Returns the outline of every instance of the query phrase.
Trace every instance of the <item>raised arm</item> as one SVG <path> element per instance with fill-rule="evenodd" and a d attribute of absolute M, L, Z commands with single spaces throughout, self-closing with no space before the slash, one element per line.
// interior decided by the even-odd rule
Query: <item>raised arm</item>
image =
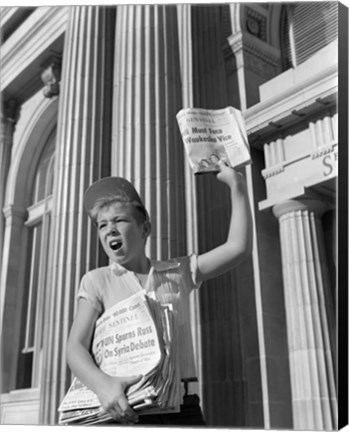
<path fill-rule="evenodd" d="M 69 366 L 73 373 L 77 378 L 97 395 L 102 406 L 114 419 L 122 423 L 137 423 L 138 417 L 130 407 L 125 396 L 125 391 L 128 386 L 138 381 L 142 376 L 132 377 L 111 377 L 100 370 L 95 363 L 90 353 L 91 344 L 95 323 L 99 313 L 84 299 L 79 299 L 77 313 L 72 326 L 68 341 L 67 350 L 67 359 Z"/>
<path fill-rule="evenodd" d="M 219 165 L 220 171 L 217 175 L 217 179 L 229 186 L 232 206 L 230 224 L 228 236 L 225 243 L 205 253 L 198 256 L 198 266 L 197 281 L 204 281 L 220 275 L 232 269 L 247 257 L 251 253 L 252 247 L 252 219 L 245 178 L 242 174 L 220 162 Z"/>

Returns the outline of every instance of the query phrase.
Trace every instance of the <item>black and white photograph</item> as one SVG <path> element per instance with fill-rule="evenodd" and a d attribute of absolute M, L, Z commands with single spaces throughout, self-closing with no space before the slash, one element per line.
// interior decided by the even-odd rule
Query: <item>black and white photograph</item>
<path fill-rule="evenodd" d="M 315 1 L 132 3 L 127 2 L 0 4 L 0 83 L 1 105 L 0 160 L 0 312 L 1 327 L 0 426 L 108 427 L 246 430 L 337 431 L 348 426 L 348 5 L 339 1 Z"/>

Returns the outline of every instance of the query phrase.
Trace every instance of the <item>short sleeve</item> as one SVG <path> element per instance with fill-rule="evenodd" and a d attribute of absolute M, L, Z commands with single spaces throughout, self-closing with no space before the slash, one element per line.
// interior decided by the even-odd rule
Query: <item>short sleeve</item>
<path fill-rule="evenodd" d="M 82 278 L 76 299 L 78 300 L 82 298 L 88 301 L 92 307 L 101 313 L 103 309 L 101 300 L 99 298 L 97 290 L 90 273 L 86 273 Z"/>

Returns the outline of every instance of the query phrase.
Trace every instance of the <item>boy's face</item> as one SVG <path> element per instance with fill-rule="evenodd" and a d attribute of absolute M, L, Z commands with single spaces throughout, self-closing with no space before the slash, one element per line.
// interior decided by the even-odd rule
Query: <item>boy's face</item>
<path fill-rule="evenodd" d="M 140 261 L 144 255 L 145 242 L 150 230 L 149 222 L 139 222 L 137 211 L 132 205 L 118 202 L 102 208 L 97 217 L 97 225 L 100 240 L 105 251 L 110 259 L 130 270 L 135 271 Z"/>

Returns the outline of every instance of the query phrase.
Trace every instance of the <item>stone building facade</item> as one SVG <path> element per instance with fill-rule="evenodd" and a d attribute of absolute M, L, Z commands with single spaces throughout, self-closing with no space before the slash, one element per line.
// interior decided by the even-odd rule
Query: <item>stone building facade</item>
<path fill-rule="evenodd" d="M 125 176 L 136 185 L 152 217 L 152 235 L 147 247 L 151 258 L 163 259 L 207 250 L 225 239 L 230 213 L 228 191 L 210 176 L 193 177 L 186 159 L 175 116 L 182 107 L 220 108 L 231 105 L 243 111 L 254 163 L 245 169 L 254 221 L 254 244 L 252 256 L 232 272 L 204 284 L 191 298 L 192 323 L 198 382 L 193 384 L 200 396 L 208 426 L 333 430 L 337 426 L 335 310 L 336 296 L 336 204 L 338 153 L 338 39 L 336 2 L 280 3 L 258 3 L 151 5 L 16 7 L 2 8 L 0 182 L 1 330 L 1 424 L 56 424 L 58 406 L 72 378 L 65 362 L 66 341 L 74 314 L 75 296 L 81 276 L 88 270 L 107 263 L 94 230 L 83 211 L 83 192 L 94 180 L 109 175 Z"/>

